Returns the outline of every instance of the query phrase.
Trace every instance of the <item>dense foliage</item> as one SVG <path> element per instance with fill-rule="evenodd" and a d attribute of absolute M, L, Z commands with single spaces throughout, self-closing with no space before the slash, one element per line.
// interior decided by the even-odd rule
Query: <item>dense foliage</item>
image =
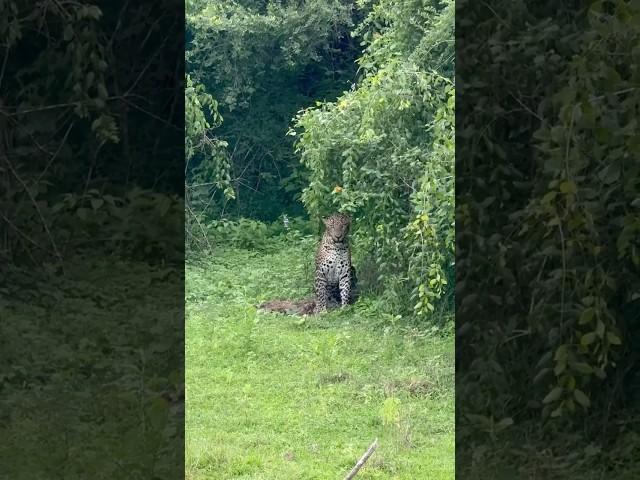
<path fill-rule="evenodd" d="M 182 186 L 183 84 L 182 5 L 177 2 L 36 1 L 22 2 L 0 0 L 0 311 L 0 462 L 3 476 L 14 478 L 168 478 L 183 474 L 180 436 L 183 426 L 180 395 L 183 353 L 181 317 L 183 287 L 180 275 L 184 258 Z"/>
<path fill-rule="evenodd" d="M 579 417 L 594 412 L 584 424 L 589 433 L 619 435 L 611 420 L 638 395 L 638 381 L 633 377 L 638 368 L 637 345 L 640 333 L 640 257 L 638 251 L 640 165 L 637 160 L 640 147 L 637 124 L 640 29 L 638 5 L 623 0 L 610 2 L 594 1 L 575 9 L 552 2 L 497 2 L 491 7 L 459 1 L 462 14 L 458 27 L 461 39 L 458 88 L 463 100 L 456 133 L 466 141 L 458 146 L 457 215 L 461 227 L 457 242 L 458 396 L 459 422 L 493 433 L 531 418 Z M 458 439 L 467 443 L 463 428 Z"/>
<path fill-rule="evenodd" d="M 137 258 L 152 259 L 161 250 L 175 258 L 181 257 L 183 245 L 172 244 L 167 250 L 130 248 L 132 243 L 173 241 L 182 235 L 181 214 L 180 199 L 169 192 L 181 192 L 181 164 L 175 160 L 180 157 L 181 113 L 173 95 L 182 89 L 183 74 L 179 68 L 170 72 L 156 68 L 172 50 L 162 49 L 166 36 L 177 24 L 169 3 L 119 9 L 110 4 L 99 6 L 91 2 L 77 2 L 55 7 L 46 2 L 36 2 L 33 6 L 1 1 L 0 30 L 4 39 L 0 107 L 0 208 L 4 233 L 0 253 L 5 263 L 40 265 L 41 261 L 62 261 L 66 254 L 88 247 L 95 252 L 103 247 L 112 254 L 115 245 L 123 255 L 136 252 Z M 141 30 L 152 17 L 156 23 L 144 41 L 133 48 L 128 43 L 140 36 Z M 164 224 L 150 220 L 149 209 L 170 219 Z M 143 95 L 154 88 L 161 93 L 151 99 Z M 150 187 L 168 194 L 151 193 Z"/>
<path fill-rule="evenodd" d="M 213 231 L 207 224 L 231 216 L 273 221 L 285 214 L 297 216 L 306 213 L 318 229 L 320 216 L 337 211 L 349 212 L 356 216 L 354 238 L 365 285 L 384 295 L 391 310 L 424 316 L 450 309 L 453 301 L 454 239 L 454 12 L 453 1 L 417 0 L 344 1 L 324 0 L 317 2 L 195 2 L 189 4 L 187 62 L 191 96 L 199 104 L 187 102 L 187 146 L 193 146 L 194 132 L 219 125 L 215 135 L 227 146 L 224 152 L 190 148 L 187 191 L 195 198 L 196 183 L 200 200 L 189 204 L 188 216 L 195 219 L 188 238 L 205 238 L 196 245 L 210 247 L 211 232 L 220 232 L 219 222 Z M 217 106 L 225 121 L 215 112 L 207 124 L 202 112 L 205 107 Z M 197 141 L 216 142 L 199 132 Z M 225 183 L 228 195 L 220 194 Z"/>
<path fill-rule="evenodd" d="M 310 172 L 309 183 L 302 196 L 306 208 L 314 220 L 337 209 L 356 215 L 355 227 L 356 249 L 375 259 L 379 282 L 386 288 L 385 292 L 394 309 L 406 311 L 409 305 L 419 315 L 432 313 L 437 305 L 450 306 L 454 266 L 454 124 L 455 90 L 453 76 L 453 2 L 412 1 L 408 2 L 380 1 L 375 4 L 355 33 L 362 36 L 366 49 L 358 61 L 364 76 L 355 89 L 345 93 L 335 102 L 323 103 L 298 115 L 295 129 L 289 133 L 298 137 L 297 149 Z"/>
<path fill-rule="evenodd" d="M 271 221 L 284 212 L 296 215 L 304 213 L 298 197 L 305 182 L 304 173 L 292 148 L 292 140 L 285 134 L 297 110 L 319 98 L 335 98 L 355 73 L 353 60 L 357 51 L 349 35 L 353 12 L 351 1 L 321 0 L 312 2 L 273 2 L 255 1 L 193 2 L 188 5 L 186 62 L 189 76 L 217 99 L 224 121 L 216 135 L 228 144 L 227 152 L 234 195 L 233 202 L 213 190 L 208 192 L 207 213 L 208 218 L 218 218 L 223 215 L 244 216 Z M 197 168 L 207 155 L 196 155 L 191 162 L 191 168 Z"/>
<path fill-rule="evenodd" d="M 202 84 L 195 84 L 187 74 L 185 86 L 185 225 L 186 245 L 189 250 L 211 248 L 206 231 L 203 225 L 206 221 L 205 213 L 214 196 L 218 195 L 226 199 L 234 198 L 234 192 L 231 185 L 229 160 L 226 150 L 228 143 L 213 136 L 212 130 L 220 126 L 223 120 L 218 111 L 218 103 L 205 89 Z M 189 165 L 195 157 L 199 159 L 196 166 Z"/>
<path fill-rule="evenodd" d="M 38 278 L 11 275 L 12 282 L 33 284 L 7 296 L 0 286 L 0 426 L 0 460 L 4 476 L 17 479 L 44 479 L 62 475 L 70 478 L 139 479 L 157 477 L 174 478 L 183 474 L 182 434 L 184 427 L 184 405 L 181 401 L 183 350 L 178 339 L 183 335 L 182 306 L 183 285 L 171 280 L 180 273 L 174 268 L 156 267 L 140 262 L 95 256 L 67 259 L 64 264 L 66 275 L 60 275 L 54 269 L 40 270 Z"/>

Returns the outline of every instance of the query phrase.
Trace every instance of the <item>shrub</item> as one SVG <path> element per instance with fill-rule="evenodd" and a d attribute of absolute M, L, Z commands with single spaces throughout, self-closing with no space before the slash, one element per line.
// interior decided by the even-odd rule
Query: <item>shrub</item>
<path fill-rule="evenodd" d="M 368 46 L 359 62 L 364 75 L 357 88 L 343 94 L 337 102 L 320 103 L 314 108 L 301 111 L 290 134 L 298 137 L 297 146 L 302 162 L 309 170 L 309 184 L 301 198 L 316 224 L 321 216 L 337 211 L 349 212 L 356 216 L 354 238 L 357 251 L 366 252 L 377 262 L 378 282 L 383 283 L 391 306 L 423 316 L 435 311 L 438 301 L 444 309 L 451 299 L 454 258 L 454 85 L 452 77 L 453 3 L 420 1 L 401 3 L 384 0 L 376 3 L 358 30 Z M 434 40 L 445 48 L 428 49 Z"/>
<path fill-rule="evenodd" d="M 460 48 L 467 61 L 459 75 L 491 80 L 466 84 L 458 134 L 467 139 L 458 164 L 458 217 L 464 226 L 457 244 L 460 305 L 457 309 L 459 347 L 458 362 L 461 413 L 501 419 L 520 411 L 523 419 L 534 413 L 548 417 L 580 417 L 599 403 L 609 411 L 621 398 L 625 375 L 638 366 L 631 347 L 639 332 L 632 312 L 640 311 L 638 186 L 638 140 L 635 113 L 639 99 L 637 68 L 629 68 L 637 58 L 640 35 L 638 7 L 625 2 L 594 2 L 578 11 L 548 1 L 529 5 L 498 2 L 492 11 L 469 8 L 462 34 L 471 29 L 478 39 Z M 509 23 L 494 22 L 500 15 L 509 15 Z M 587 423 L 590 428 L 603 422 L 599 419 Z"/>

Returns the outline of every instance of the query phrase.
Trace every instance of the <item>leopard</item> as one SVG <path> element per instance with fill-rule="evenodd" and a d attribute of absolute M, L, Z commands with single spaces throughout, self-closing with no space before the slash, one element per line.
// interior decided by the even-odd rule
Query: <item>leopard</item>
<path fill-rule="evenodd" d="M 351 225 L 351 217 L 346 214 L 339 213 L 323 218 L 325 230 L 316 252 L 315 261 L 315 275 L 314 279 L 315 301 L 314 314 L 326 312 L 329 307 L 336 303 L 343 307 L 353 303 L 356 299 L 356 281 L 355 268 L 352 263 L 348 236 Z"/>

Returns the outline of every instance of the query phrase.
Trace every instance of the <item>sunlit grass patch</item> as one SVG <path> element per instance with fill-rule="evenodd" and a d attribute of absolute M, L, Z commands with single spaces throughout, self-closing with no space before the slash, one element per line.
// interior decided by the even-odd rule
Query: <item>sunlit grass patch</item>
<path fill-rule="evenodd" d="M 267 298 L 299 298 L 310 294 L 308 274 L 302 267 L 309 258 L 308 249 L 290 248 L 285 251 L 258 256 L 242 250 L 226 250 L 208 264 L 187 268 L 186 371 L 186 471 L 188 479 L 335 479 L 345 475 L 375 437 L 380 446 L 357 477 L 364 479 L 452 479 L 454 470 L 454 381 L 453 338 L 386 321 L 384 315 L 376 311 L 376 302 L 365 299 L 355 306 L 316 317 L 285 316 L 257 311 L 254 305 Z"/>

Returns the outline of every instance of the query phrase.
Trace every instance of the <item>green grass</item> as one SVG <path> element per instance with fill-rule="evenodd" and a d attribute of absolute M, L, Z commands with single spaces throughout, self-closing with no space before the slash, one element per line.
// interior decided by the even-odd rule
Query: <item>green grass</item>
<path fill-rule="evenodd" d="M 276 253 L 258 253 L 239 250 L 224 250 L 208 263 L 186 267 L 186 479 L 342 479 L 376 437 L 379 447 L 356 478 L 360 479 L 452 479 L 454 475 L 454 338 L 402 326 L 402 320 L 393 323 L 393 317 L 379 312 L 374 301 L 363 297 L 356 305 L 316 317 L 285 316 L 257 311 L 253 305 L 271 298 L 299 298 L 309 294 L 311 257 L 309 248 L 287 247 Z"/>
<path fill-rule="evenodd" d="M 182 451 L 174 448 L 184 425 L 180 402 L 166 400 L 179 394 L 182 378 L 182 283 L 179 278 L 182 268 L 160 267 L 98 255 L 65 258 L 65 274 L 61 275 L 53 269 L 14 270 L 8 282 L 0 290 L 0 479 L 35 480 L 54 478 L 108 480 L 154 478 L 174 478 L 182 474 Z"/>

